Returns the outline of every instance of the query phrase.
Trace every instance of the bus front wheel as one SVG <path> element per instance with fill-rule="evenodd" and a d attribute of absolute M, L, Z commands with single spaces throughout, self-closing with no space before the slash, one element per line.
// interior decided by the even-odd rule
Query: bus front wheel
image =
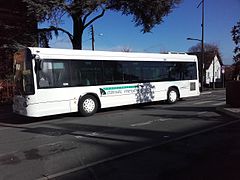
<path fill-rule="evenodd" d="M 86 95 L 80 99 L 79 106 L 79 111 L 82 116 L 90 116 L 94 114 L 94 112 L 95 114 L 98 108 L 98 103 L 95 97 L 91 95 Z"/>
<path fill-rule="evenodd" d="M 167 96 L 167 101 L 170 105 L 171 104 L 175 103 L 178 99 L 178 91 L 174 88 L 169 88 Z"/>

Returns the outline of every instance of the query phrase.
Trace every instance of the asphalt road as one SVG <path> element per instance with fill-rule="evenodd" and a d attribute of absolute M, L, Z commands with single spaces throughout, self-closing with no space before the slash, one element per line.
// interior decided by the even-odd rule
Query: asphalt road
<path fill-rule="evenodd" d="M 238 120 L 225 116 L 216 110 L 217 107 L 225 104 L 225 90 L 219 90 L 212 92 L 206 92 L 199 97 L 189 98 L 172 105 L 161 103 L 114 108 L 102 111 L 91 117 L 80 117 L 76 114 L 68 114 L 37 119 L 20 117 L 12 114 L 7 110 L 0 109 L 0 179 L 46 179 L 50 178 L 59 179 L 167 179 L 171 178 L 176 179 L 176 175 L 185 177 L 186 173 L 193 177 L 197 174 L 199 168 L 203 167 L 210 152 L 216 151 L 214 143 L 219 144 L 220 138 L 211 138 L 206 134 L 210 133 L 217 133 L 218 128 L 222 129 L 225 124 L 230 124 Z M 216 174 L 205 173 L 199 173 L 196 179 L 202 179 L 198 177 L 214 176 Z M 202 156 L 203 152 L 208 152 L 206 156 Z M 191 173 L 187 173 L 189 168 L 191 167 Z M 198 161 L 201 157 L 205 160 Z M 196 169 L 192 165 L 197 164 Z M 220 155 L 217 162 L 219 164 Z M 174 176 L 172 172 L 176 172 Z"/>

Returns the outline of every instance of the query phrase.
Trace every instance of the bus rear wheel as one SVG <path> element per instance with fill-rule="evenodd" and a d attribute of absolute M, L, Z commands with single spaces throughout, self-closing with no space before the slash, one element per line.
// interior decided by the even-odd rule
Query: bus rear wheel
<path fill-rule="evenodd" d="M 178 93 L 177 89 L 173 88 L 169 88 L 167 96 L 167 101 L 169 104 L 173 104 L 177 102 L 176 101 L 178 100 Z"/>
<path fill-rule="evenodd" d="M 90 116 L 96 113 L 96 112 L 98 108 L 98 103 L 95 97 L 91 95 L 86 95 L 80 99 L 79 106 L 79 111 L 82 116 Z"/>

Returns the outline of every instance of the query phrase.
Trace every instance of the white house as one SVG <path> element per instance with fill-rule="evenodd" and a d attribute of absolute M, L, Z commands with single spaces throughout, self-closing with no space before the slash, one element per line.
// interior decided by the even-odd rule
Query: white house
<path fill-rule="evenodd" d="M 214 83 L 222 81 L 221 80 L 221 74 L 222 64 L 217 55 L 213 55 L 215 56 L 211 59 L 210 58 L 210 63 L 208 67 L 207 65 L 205 69 L 206 71 L 206 76 L 205 81 L 206 85 L 211 85 L 214 81 Z M 208 65 L 208 63 L 205 64 Z"/>
<path fill-rule="evenodd" d="M 204 81 L 204 86 L 208 86 L 208 87 L 213 85 L 213 83 L 216 84 L 218 84 L 222 82 L 222 68 L 223 64 L 221 58 L 218 53 L 216 53 L 211 51 L 209 52 L 205 52 L 204 55 L 204 70 L 203 74 L 204 78 L 203 83 Z M 188 53 L 191 54 L 197 55 L 199 62 L 199 72 L 200 74 L 200 66 L 202 65 L 201 58 L 201 52 L 197 52 L 193 53 Z M 202 76 L 201 75 L 201 74 L 198 75 Z"/>

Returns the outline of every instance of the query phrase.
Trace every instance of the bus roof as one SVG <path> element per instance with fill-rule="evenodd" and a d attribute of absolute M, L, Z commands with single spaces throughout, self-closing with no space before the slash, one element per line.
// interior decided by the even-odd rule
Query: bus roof
<path fill-rule="evenodd" d="M 103 51 L 81 50 L 64 49 L 46 48 L 33 47 L 29 47 L 29 50 L 30 48 L 32 54 L 37 55 L 42 59 L 61 59 L 68 60 L 66 59 L 72 60 L 76 59 L 93 60 L 118 60 L 125 61 L 123 60 L 129 61 L 133 60 L 144 61 L 197 61 L 197 56 L 180 53 L 181 54 L 175 53 L 162 54 L 160 53 L 151 53 L 129 52 L 117 52 Z"/>

